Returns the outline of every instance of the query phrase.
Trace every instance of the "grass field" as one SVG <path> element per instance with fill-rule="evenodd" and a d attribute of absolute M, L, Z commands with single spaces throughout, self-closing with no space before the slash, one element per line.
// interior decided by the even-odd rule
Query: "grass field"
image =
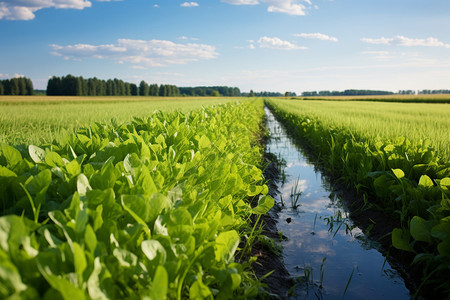
<path fill-rule="evenodd" d="M 393 140 L 401 135 L 414 143 L 419 143 L 424 140 L 429 140 L 444 161 L 448 161 L 450 157 L 450 137 L 449 133 L 450 129 L 450 105 L 446 104 L 406 103 L 390 103 L 358 101 L 312 101 L 290 100 L 277 99 L 272 101 L 281 109 L 312 118 L 318 118 L 323 124 L 348 129 L 362 137 L 373 140 Z"/>
<path fill-rule="evenodd" d="M 188 98 L 184 97 L 174 98 L 146 97 L 65 97 L 29 96 L 0 96 L 0 141 L 11 145 L 26 144 L 40 144 L 50 142 L 74 131 L 81 126 L 95 122 L 107 122 L 114 118 L 118 122 L 124 122 L 130 120 L 134 117 L 142 117 L 151 115 L 155 110 L 170 111 L 177 110 L 185 112 L 204 106 L 208 106 L 236 101 L 236 98 Z"/>
<path fill-rule="evenodd" d="M 450 293 L 450 283 L 447 279 L 450 266 L 450 169 L 449 154 L 450 104 L 416 103 L 389 103 L 358 101 L 328 101 L 280 100 L 271 99 L 267 104 L 293 135 L 308 145 L 320 165 L 348 188 L 358 191 L 362 198 L 365 206 L 375 208 L 397 223 L 397 227 L 385 233 L 392 238 L 390 246 L 415 255 L 413 266 L 421 275 L 419 291 L 428 296 L 435 294 L 434 298 L 439 298 Z M 384 226 L 374 222 L 372 226 Z"/>
<path fill-rule="evenodd" d="M 359 96 L 322 96 L 300 97 L 292 97 L 292 99 L 317 100 L 347 101 L 365 101 L 388 102 L 395 102 L 418 103 L 450 103 L 450 94 L 424 94 L 422 95 L 381 95 L 373 96 L 375 95 Z"/>

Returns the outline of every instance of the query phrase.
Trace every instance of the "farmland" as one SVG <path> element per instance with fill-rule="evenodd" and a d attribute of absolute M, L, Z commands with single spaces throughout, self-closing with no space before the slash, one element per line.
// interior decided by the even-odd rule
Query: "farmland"
<path fill-rule="evenodd" d="M 257 138 L 263 114 L 263 104 L 260 99 L 239 104 L 227 104 L 178 112 L 159 112 L 117 123 L 94 123 L 47 145 L 30 145 L 22 152 L 7 144 L 1 144 L 0 161 L 0 202 L 2 214 L 0 218 L 1 298 L 16 297 L 23 299 L 49 298 L 76 299 L 122 299 L 126 298 L 175 299 L 190 297 L 196 299 L 211 297 L 225 298 L 233 295 L 240 298 L 255 297 L 259 294 L 261 285 L 248 270 L 248 264 L 237 262 L 235 254 L 241 242 L 240 257 L 248 257 L 255 232 L 250 225 L 250 217 L 265 214 L 273 205 L 260 170 L 262 153 Z"/>
<path fill-rule="evenodd" d="M 385 102 L 392 102 L 415 103 L 450 103 L 450 95 L 446 94 L 420 94 L 418 95 L 379 95 L 375 96 L 371 95 L 357 96 L 321 96 L 299 97 L 293 97 L 293 99 L 318 100 L 326 100 L 335 101 L 339 100 L 346 101 L 362 101 Z"/>
<path fill-rule="evenodd" d="M 449 205 L 450 191 L 449 135 L 450 123 L 450 106 L 442 104 L 379 103 L 372 102 L 281 100 L 267 100 L 268 105 L 293 135 L 304 141 L 319 160 L 319 164 L 342 184 L 359 192 L 362 196 L 367 207 L 374 207 L 384 213 L 386 217 L 397 221 L 399 226 L 392 231 L 391 240 L 392 246 L 403 251 L 415 254 L 414 265 L 420 270 L 422 278 L 420 288 L 437 293 L 447 294 L 450 287 L 445 275 L 450 265 Z"/>
<path fill-rule="evenodd" d="M 133 116 L 140 117 L 148 116 L 156 110 L 169 111 L 178 110 L 186 112 L 193 109 L 233 101 L 229 98 L 206 98 L 191 100 L 183 98 L 135 97 L 57 97 L 35 96 L 31 97 L 9 96 L 0 96 L 0 142 L 16 145 L 21 144 L 35 144 L 48 143 L 61 138 L 73 132 L 81 126 L 96 122 L 107 122 L 114 118 L 118 122 L 130 121 Z"/>
<path fill-rule="evenodd" d="M 37 97 L 0 97 L 0 256 L 2 260 L 0 276 L 0 298 L 10 297 L 29 298 L 95 299 L 144 298 L 156 299 L 171 298 L 251 298 L 264 296 L 263 285 L 250 269 L 251 250 L 261 231 L 260 219 L 273 205 L 263 173 L 261 135 L 264 112 L 263 99 L 205 98 L 96 97 Z M 423 269 L 421 291 L 433 290 L 444 295 L 450 288 L 444 279 L 449 266 L 449 200 L 450 194 L 449 105 L 440 103 L 392 103 L 388 101 L 348 101 L 279 99 L 273 98 L 265 102 L 291 134 L 304 142 L 317 159 L 318 163 L 341 184 L 358 192 L 364 200 L 365 208 L 375 208 L 397 224 L 391 235 L 392 246 L 415 257 L 415 265 Z"/>

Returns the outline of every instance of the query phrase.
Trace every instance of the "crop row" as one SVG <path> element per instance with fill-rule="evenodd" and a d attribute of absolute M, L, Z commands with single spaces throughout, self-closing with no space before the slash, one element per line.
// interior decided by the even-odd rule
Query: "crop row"
<path fill-rule="evenodd" d="M 266 195 L 267 189 L 260 169 L 261 151 L 256 137 L 263 114 L 262 101 L 229 104 L 187 112 L 155 113 L 149 118 L 136 118 L 131 122 L 120 124 L 93 124 L 80 130 L 61 141 L 39 147 L 30 145 L 25 154 L 6 144 L 0 146 L 0 246 L 0 299 L 156 299 L 253 297 L 259 294 L 261 285 L 248 270 L 248 263 L 239 263 L 235 259 L 239 244 L 245 249 L 249 248 L 244 237 L 251 230 L 249 222 L 251 216 L 265 214 L 273 204 L 273 199 Z M 251 205 L 251 198 L 258 205 Z"/>
<path fill-rule="evenodd" d="M 398 249 L 415 253 L 414 263 L 422 272 L 422 284 L 437 294 L 448 295 L 450 288 L 448 273 L 450 269 L 450 163 L 441 161 L 438 154 L 427 141 L 412 143 L 402 136 L 392 140 L 368 139 L 345 127 L 322 122 L 320 116 L 305 115 L 301 110 L 281 109 L 278 102 L 273 100 L 266 102 L 276 116 L 287 126 L 288 130 L 308 144 L 315 156 L 320 158 L 320 163 L 328 172 L 337 177 L 347 186 L 355 189 L 363 195 L 367 205 L 375 206 L 389 217 L 397 220 L 401 227 L 392 231 L 392 245 Z"/>

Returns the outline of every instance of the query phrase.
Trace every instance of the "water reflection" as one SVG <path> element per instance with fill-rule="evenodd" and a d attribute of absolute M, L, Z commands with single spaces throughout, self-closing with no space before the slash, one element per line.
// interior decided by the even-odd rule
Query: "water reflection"
<path fill-rule="evenodd" d="M 292 291 L 292 298 L 305 299 L 341 299 L 344 294 L 346 299 L 378 299 L 388 296 L 393 299 L 410 299 L 409 293 L 402 279 L 379 252 L 375 250 L 359 228 L 354 226 L 347 212 L 320 172 L 309 162 L 288 136 L 285 130 L 275 119 L 272 113 L 266 107 L 266 112 L 271 138 L 267 147 L 267 151 L 272 153 L 283 163 L 282 176 L 282 182 L 279 187 L 280 192 L 275 199 L 282 207 L 279 216 L 279 222 L 278 227 L 289 240 L 283 242 L 283 255 L 286 266 L 292 276 L 297 279 L 298 284 Z"/>

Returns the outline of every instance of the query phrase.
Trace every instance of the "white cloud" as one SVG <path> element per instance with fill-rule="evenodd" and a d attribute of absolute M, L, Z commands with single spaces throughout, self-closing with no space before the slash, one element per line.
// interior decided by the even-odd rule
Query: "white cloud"
<path fill-rule="evenodd" d="M 161 7 L 157 4 L 156 3 L 153 7 L 157 8 Z"/>
<path fill-rule="evenodd" d="M 303 38 L 312 39 L 317 39 L 327 41 L 338 42 L 338 39 L 335 37 L 331 37 L 327 35 L 320 33 L 301 33 L 299 34 L 294 34 L 294 36 Z"/>
<path fill-rule="evenodd" d="M 282 40 L 277 37 L 272 37 L 274 38 L 263 36 L 265 37 L 262 37 L 257 41 L 260 47 L 263 48 L 268 48 L 282 50 L 303 50 L 307 49 L 306 47 L 298 46 L 294 44 L 290 43 L 292 42 Z"/>
<path fill-rule="evenodd" d="M 306 7 L 298 2 L 299 1 L 289 0 L 261 0 L 264 2 L 268 4 L 269 5 L 268 10 L 270 12 L 278 12 L 287 14 L 292 15 L 302 15 L 302 16 L 306 14 L 305 11 Z"/>
<path fill-rule="evenodd" d="M 268 5 L 267 12 L 276 12 L 283 13 L 291 15 L 306 15 L 305 9 L 306 11 L 306 6 L 300 3 L 305 3 L 310 6 L 312 6 L 312 2 L 309 0 L 221 0 L 223 2 L 234 5 L 256 5 L 262 3 Z"/>
<path fill-rule="evenodd" d="M 66 9 L 76 9 L 81 10 L 92 6 L 92 1 L 84 0 L 4 0 L 0 2 L 0 19 L 13 20 L 31 20 L 35 18 L 35 12 L 39 10 L 47 8 Z M 97 1 L 104 2 L 121 1 L 123 0 L 95 0 Z"/>
<path fill-rule="evenodd" d="M 199 39 L 197 38 L 192 38 L 185 36 L 182 36 L 178 37 L 178 39 L 183 40 L 189 40 L 196 41 Z"/>
<path fill-rule="evenodd" d="M 255 5 L 259 4 L 259 1 L 257 0 L 221 0 L 222 2 L 234 5 Z"/>
<path fill-rule="evenodd" d="M 410 47 L 420 46 L 427 47 L 441 47 L 450 48 L 450 44 L 445 44 L 444 42 L 440 41 L 436 38 L 431 37 L 424 39 L 414 39 L 402 36 L 397 36 L 393 38 L 388 38 L 382 37 L 377 39 L 371 38 L 362 38 L 361 41 L 371 44 L 395 45 Z"/>
<path fill-rule="evenodd" d="M 180 5 L 182 7 L 197 7 L 200 5 L 196 2 L 185 2 Z"/>
<path fill-rule="evenodd" d="M 103 59 L 113 60 L 119 63 L 127 62 L 135 66 L 151 67 L 158 66 L 164 66 L 172 64 L 184 64 L 195 61 L 216 58 L 218 55 L 214 46 L 194 43 L 180 44 L 165 40 L 142 40 L 120 39 L 114 44 L 97 45 L 83 44 L 79 44 L 63 46 L 57 45 L 50 45 L 54 50 L 52 54 L 63 57 L 66 59 L 80 60 L 88 58 Z"/>
<path fill-rule="evenodd" d="M 12 75 L 13 78 L 18 78 L 25 77 L 25 75 L 21 74 L 15 73 L 13 77 Z M 0 78 L 10 78 L 12 77 L 8 74 L 4 74 L 0 73 Z"/>

